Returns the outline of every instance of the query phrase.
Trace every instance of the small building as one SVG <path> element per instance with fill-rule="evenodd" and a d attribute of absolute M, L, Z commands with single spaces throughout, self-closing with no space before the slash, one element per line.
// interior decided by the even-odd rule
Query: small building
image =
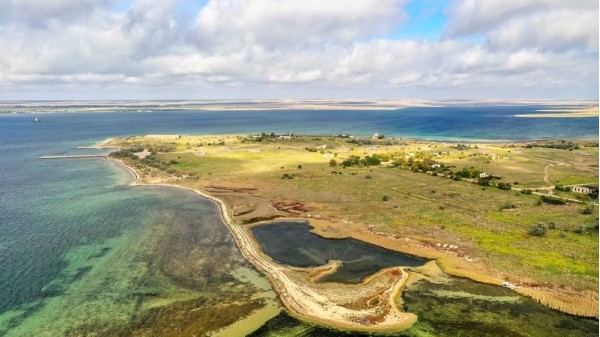
<path fill-rule="evenodd" d="M 479 175 L 480 178 L 486 178 L 490 176 L 486 173 L 484 171 L 483 173 L 482 171 Z"/>
<path fill-rule="evenodd" d="M 292 139 L 292 135 L 288 134 L 286 135 L 282 135 L 278 136 L 278 139 Z"/>
<path fill-rule="evenodd" d="M 593 191 L 593 189 L 587 187 L 581 186 L 573 186 L 571 189 L 573 192 L 585 194 L 591 194 Z"/>
<path fill-rule="evenodd" d="M 374 133 L 372 137 L 374 139 L 378 139 L 379 137 L 379 133 Z"/>

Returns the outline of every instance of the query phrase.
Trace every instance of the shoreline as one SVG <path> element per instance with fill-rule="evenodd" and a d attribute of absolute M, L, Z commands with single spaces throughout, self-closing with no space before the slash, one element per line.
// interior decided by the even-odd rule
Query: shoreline
<path fill-rule="evenodd" d="M 582 292 L 572 289 L 566 291 L 547 285 L 509 284 L 481 265 L 467 262 L 455 257 L 425 246 L 417 244 L 419 240 L 410 240 L 399 246 L 397 241 L 392 238 L 378 236 L 363 230 L 346 236 L 389 249 L 436 260 L 441 269 L 450 275 L 467 278 L 473 281 L 507 287 L 522 295 L 533 299 L 545 306 L 563 313 L 575 316 L 598 319 L 597 301 L 594 297 L 595 295 L 588 292 Z M 165 183 L 144 183 L 143 185 L 165 186 L 183 188 L 194 192 L 213 201 L 220 207 L 222 218 L 236 239 L 236 244 L 243 250 L 233 227 L 239 227 L 243 232 L 239 235 L 249 236 L 250 245 L 259 246 L 252 248 L 259 251 L 258 257 L 263 259 L 267 258 L 268 262 L 275 262 L 263 253 L 259 243 L 254 240 L 252 235 L 247 233 L 251 227 L 260 223 L 243 226 L 235 224 L 231 211 L 223 201 L 205 192 L 182 186 Z M 270 274 L 254 263 L 253 257 L 249 257 L 243 252 L 244 256 L 263 273 L 267 275 L 288 311 L 291 315 L 304 320 L 316 321 L 305 316 L 286 305 L 281 292 Z M 314 232 L 323 237 L 331 237 L 331 233 L 327 233 L 322 230 L 326 224 L 319 225 L 318 219 L 309 219 L 310 225 L 314 228 Z M 119 160 L 112 158 L 107 159 L 119 162 L 130 171 L 134 172 L 137 183 L 141 178 L 135 170 Z M 368 331 L 375 331 L 361 326 L 357 328 L 337 326 L 341 328 Z M 317 322 L 335 326 L 337 325 L 318 319 Z M 583 308 L 589 306 L 597 308 L 593 310 Z M 284 220 L 293 220 L 294 218 L 285 217 Z M 405 139 L 410 141 L 415 139 Z M 303 221 L 309 220 L 302 218 Z"/>
<path fill-rule="evenodd" d="M 330 269 L 331 265 L 314 268 L 292 268 L 278 264 L 263 253 L 259 243 L 253 238 L 248 227 L 235 224 L 231 212 L 223 201 L 202 191 L 177 185 L 164 183 L 141 183 L 141 175 L 133 168 L 118 159 L 105 158 L 125 169 L 133 175 L 133 180 L 127 185 L 132 186 L 145 186 L 174 187 L 192 192 L 213 202 L 218 206 L 221 218 L 233 236 L 237 246 L 244 257 L 268 279 L 276 292 L 280 301 L 291 315 L 302 320 L 325 325 L 338 329 L 368 332 L 386 332 L 403 330 L 412 326 L 417 321 L 417 316 L 411 313 L 403 312 L 395 305 L 396 298 L 408 280 L 409 275 L 403 267 L 392 267 L 383 269 L 365 279 L 362 283 L 354 285 L 343 285 L 344 290 L 358 290 L 367 285 L 381 283 L 384 277 L 399 271 L 401 277 L 395 277 L 394 281 L 386 285 L 387 290 L 383 297 L 387 297 L 388 302 L 382 300 L 382 305 L 362 311 L 348 309 L 334 304 L 327 304 L 327 295 L 321 292 L 328 289 L 318 289 L 303 288 L 294 275 L 290 275 L 285 271 L 307 271 L 326 268 Z M 369 325 L 360 324 L 355 321 L 357 314 L 373 314 L 383 310 L 385 317 L 384 321 Z"/>
<path fill-rule="evenodd" d="M 525 118 L 583 118 L 598 117 L 599 115 L 598 106 L 594 107 L 579 109 L 542 109 L 538 110 L 534 113 L 528 114 L 518 114 L 514 117 Z"/>
<path fill-rule="evenodd" d="M 285 290 L 279 289 L 285 286 L 277 280 L 265 269 L 263 264 L 257 265 L 255 259 L 264 260 L 266 264 L 275 262 L 262 252 L 260 243 L 256 242 L 249 232 L 251 227 L 262 223 L 258 223 L 243 227 L 236 225 L 230 217 L 230 212 L 224 202 L 202 191 L 172 184 L 140 183 L 141 178 L 137 171 L 120 160 L 112 158 L 106 159 L 117 163 L 133 175 L 134 181 L 128 185 L 133 186 L 156 186 L 173 187 L 191 191 L 216 203 L 219 207 L 222 219 L 236 240 L 236 244 L 246 259 L 268 278 L 277 294 L 279 299 L 290 314 L 299 319 L 315 323 L 325 324 L 340 329 L 348 329 L 358 331 L 377 332 L 384 332 L 392 330 L 403 330 L 409 328 L 414 322 L 401 324 L 395 327 L 377 328 L 370 328 L 360 325 L 348 325 L 326 319 L 305 315 L 292 303 L 288 303 L 289 295 Z M 477 282 L 508 287 L 502 280 L 487 273 L 483 270 L 465 268 L 463 261 L 436 251 L 428 251 L 423 247 L 400 247 L 391 242 L 389 238 L 383 237 L 378 240 L 374 240 L 366 233 L 356 233 L 352 238 L 392 250 L 432 259 L 446 273 L 453 276 L 466 278 Z M 543 305 L 563 313 L 579 317 L 598 319 L 597 313 L 591 314 L 577 310 L 579 306 L 570 304 L 576 303 L 583 298 L 566 298 L 551 288 L 531 287 L 510 285 L 515 292 L 523 296 L 529 297 Z M 280 269 L 301 270 L 310 270 L 321 269 L 320 276 L 333 266 L 327 265 L 315 268 L 298 268 L 279 265 Z M 309 222 L 318 235 L 327 238 L 327 233 L 320 231 L 319 220 Z M 393 301 L 405 285 L 409 277 L 405 277 L 401 285 L 393 287 Z M 254 250 L 256 255 L 247 255 L 246 249 L 242 248 L 242 244 L 248 245 Z M 386 270 L 382 270 L 368 277 L 366 281 Z M 409 276 L 403 268 L 399 268 L 403 275 Z M 246 236 L 242 239 L 238 238 L 238 234 Z M 398 310 L 395 305 L 391 305 L 394 310 Z M 284 218 L 291 221 L 297 218 Z M 296 219 L 305 221 L 308 219 Z M 558 302 L 553 301 L 554 297 Z"/>

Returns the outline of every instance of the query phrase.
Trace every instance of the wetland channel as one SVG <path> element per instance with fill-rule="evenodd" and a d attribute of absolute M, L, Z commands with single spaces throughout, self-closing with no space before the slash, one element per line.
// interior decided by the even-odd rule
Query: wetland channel
<path fill-rule="evenodd" d="M 415 313 L 420 319 L 411 329 L 390 334 L 394 336 L 588 336 L 598 336 L 598 321 L 564 314 L 546 307 L 531 299 L 504 287 L 479 283 L 471 280 L 446 275 L 443 281 L 420 280 L 407 286 L 396 300 L 396 304 L 405 311 Z M 341 265 L 336 272 L 321 278 L 318 282 L 359 283 L 368 276 L 384 268 L 395 266 L 417 267 L 427 263 L 426 259 L 394 251 L 353 239 L 327 239 L 311 232 L 311 227 L 307 222 L 287 221 L 275 221 L 253 227 L 251 231 L 267 255 L 277 262 L 294 267 L 311 267 L 324 265 L 333 260 L 341 261 Z M 362 333 L 339 332 L 300 321 L 282 313 L 250 336 L 311 336 L 315 333 L 337 336 L 367 336 Z"/>

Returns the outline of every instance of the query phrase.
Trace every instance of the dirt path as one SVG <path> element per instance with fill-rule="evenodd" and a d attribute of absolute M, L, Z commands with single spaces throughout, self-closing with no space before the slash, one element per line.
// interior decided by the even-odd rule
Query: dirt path
<path fill-rule="evenodd" d="M 122 165 L 134 174 L 134 181 L 129 185 L 134 186 L 140 185 L 165 186 L 186 189 L 215 202 L 219 207 L 223 221 L 233 235 L 237 245 L 245 258 L 266 275 L 277 292 L 283 304 L 291 314 L 306 320 L 338 328 L 365 331 L 385 331 L 405 329 L 415 323 L 418 318 L 414 314 L 403 312 L 396 306 L 395 299 L 407 280 L 408 274 L 403 268 L 395 267 L 384 269 L 368 278 L 361 284 L 314 283 L 310 281 L 310 274 L 321 268 L 332 268 L 328 266 L 310 269 L 302 268 L 291 268 L 274 262 L 263 253 L 258 243 L 254 239 L 248 227 L 236 224 L 230 211 L 222 200 L 195 189 L 166 183 L 142 183 L 140 174 L 133 168 L 128 166 L 120 160 L 110 159 Z M 378 304 L 368 305 L 362 300 L 379 298 Z"/>
<path fill-rule="evenodd" d="M 556 187 L 549 181 L 549 168 L 555 164 L 549 164 L 544 167 L 544 174 L 543 181 L 549 185 L 547 188 L 548 190 L 548 194 L 553 195 L 554 195 L 553 189 Z"/>

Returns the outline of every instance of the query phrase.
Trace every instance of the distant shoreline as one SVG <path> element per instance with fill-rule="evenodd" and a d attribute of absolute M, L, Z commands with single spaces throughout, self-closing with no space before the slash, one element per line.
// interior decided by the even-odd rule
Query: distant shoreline
<path fill-rule="evenodd" d="M 543 105 L 552 106 L 563 110 L 586 109 L 595 107 L 597 112 L 598 100 L 464 100 L 420 99 L 375 100 L 359 99 L 310 99 L 308 100 L 188 100 L 166 101 L 126 101 L 122 100 L 112 101 L 0 101 L 0 113 L 29 114 L 88 112 L 163 112 L 175 110 L 222 111 L 236 111 L 285 110 L 321 110 L 325 111 L 340 110 L 348 110 L 361 111 L 370 110 L 393 111 L 411 107 L 439 107 L 462 106 L 507 106 L 530 105 Z"/>
<path fill-rule="evenodd" d="M 545 109 L 537 110 L 536 113 L 528 114 L 518 114 L 514 117 L 527 118 L 580 118 L 599 117 L 598 106 L 594 106 L 596 107 L 592 107 L 581 109 Z"/>

